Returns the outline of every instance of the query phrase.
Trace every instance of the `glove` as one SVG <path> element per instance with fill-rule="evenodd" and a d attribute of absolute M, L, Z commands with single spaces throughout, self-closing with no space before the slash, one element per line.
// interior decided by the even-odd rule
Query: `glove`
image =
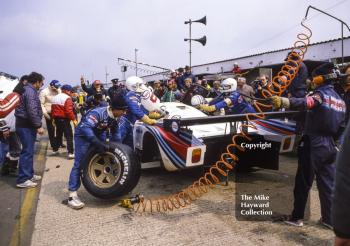
<path fill-rule="evenodd" d="M 95 144 L 97 154 L 98 153 L 102 153 L 106 152 L 110 149 L 108 144 L 105 142 L 99 141 L 99 143 L 97 144 Z"/>
<path fill-rule="evenodd" d="M 152 119 L 159 119 L 163 116 L 161 114 L 155 111 L 151 112 L 148 114 L 148 116 L 151 120 Z"/>
<path fill-rule="evenodd" d="M 289 108 L 290 104 L 289 99 L 284 97 L 274 96 L 273 95 L 270 99 L 272 104 L 274 107 L 274 108 L 278 109 L 283 108 L 287 108 L 285 109 Z"/>
<path fill-rule="evenodd" d="M 207 104 L 200 104 L 199 106 L 200 110 L 204 111 L 205 112 L 212 112 L 216 111 L 215 105 L 208 106 L 210 105 Z"/>
<path fill-rule="evenodd" d="M 157 121 L 153 119 L 151 119 L 146 115 L 144 115 L 141 119 L 141 121 L 149 125 L 152 125 L 156 123 Z"/>

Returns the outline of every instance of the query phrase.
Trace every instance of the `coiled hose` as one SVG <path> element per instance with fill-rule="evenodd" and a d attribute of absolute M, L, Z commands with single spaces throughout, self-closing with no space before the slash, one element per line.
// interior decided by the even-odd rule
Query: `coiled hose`
<path fill-rule="evenodd" d="M 191 185 L 179 192 L 168 196 L 151 199 L 143 198 L 139 199 L 137 206 L 133 205 L 133 210 L 140 213 L 149 212 L 164 212 L 185 207 L 189 205 L 211 189 L 213 185 L 219 182 L 221 176 L 225 177 L 229 174 L 225 170 L 232 170 L 238 159 L 237 155 L 234 153 L 236 148 L 241 151 L 245 151 L 246 149 L 237 144 L 237 139 L 239 138 L 251 141 L 251 139 L 246 133 L 248 128 L 255 129 L 257 128 L 250 122 L 253 120 L 266 118 L 265 117 L 260 107 L 269 108 L 273 106 L 260 102 L 254 102 L 254 106 L 260 114 L 254 113 L 250 113 L 246 115 L 247 124 L 240 124 L 240 133 L 232 137 L 232 142 L 226 148 L 226 152 L 222 153 L 220 159 L 213 164 L 206 173 Z M 300 66 L 308 47 L 313 32 L 302 22 L 301 25 L 306 29 L 306 33 L 301 33 L 297 35 L 298 40 L 294 44 L 292 51 L 289 54 L 284 64 L 275 77 L 273 77 L 271 86 L 270 86 L 262 92 L 265 99 L 275 95 L 281 96 L 286 90 L 299 71 Z"/>

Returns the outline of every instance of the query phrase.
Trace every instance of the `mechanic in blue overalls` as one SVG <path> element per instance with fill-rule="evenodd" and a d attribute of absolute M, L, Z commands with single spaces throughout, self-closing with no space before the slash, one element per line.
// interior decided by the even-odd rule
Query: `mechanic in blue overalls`
<path fill-rule="evenodd" d="M 81 184 L 80 178 L 81 172 L 81 164 L 89 148 L 93 145 L 99 153 L 108 150 L 108 145 L 105 141 L 108 128 L 111 132 L 110 141 L 118 142 L 118 121 L 121 116 L 125 114 L 128 107 L 123 97 L 119 97 L 117 98 L 113 98 L 109 106 L 96 108 L 89 111 L 87 113 L 75 129 L 74 137 L 75 149 L 75 157 L 74 162 L 69 179 L 69 191 L 68 206 L 75 209 L 83 208 L 85 204 L 80 199 L 77 194 L 77 191 Z"/>
<path fill-rule="evenodd" d="M 144 81 L 140 77 L 132 76 L 127 79 L 125 84 L 127 91 L 124 97 L 125 101 L 128 106 L 128 113 L 120 119 L 119 124 L 119 141 L 130 146 L 134 150 L 133 141 L 133 129 L 134 123 L 138 120 L 140 120 L 146 124 L 151 125 L 155 124 L 158 121 L 154 120 L 160 118 L 160 114 L 153 112 L 149 113 L 141 104 L 141 97 L 144 92 L 148 90 Z"/>
<path fill-rule="evenodd" d="M 304 213 L 309 193 L 315 176 L 318 189 L 321 207 L 321 216 L 320 223 L 328 228 L 332 227 L 331 215 L 332 195 L 334 185 L 335 169 L 334 163 L 337 152 L 335 141 L 340 136 L 343 129 L 344 120 L 346 107 L 343 101 L 333 88 L 332 81 L 325 80 L 327 74 L 331 74 L 335 66 L 331 63 L 326 63 L 316 68 L 312 73 L 313 83 L 316 87 L 312 93 L 303 98 L 289 98 L 274 96 L 271 99 L 275 108 L 286 108 L 307 110 L 305 123 L 303 131 L 303 135 L 298 147 L 298 166 L 295 179 L 294 196 L 294 208 L 292 214 L 285 222 L 290 225 L 297 226 L 303 226 Z"/>
<path fill-rule="evenodd" d="M 223 108 L 225 109 L 225 114 L 228 115 L 235 114 L 254 113 L 256 112 L 252 105 L 246 101 L 242 95 L 237 91 L 236 92 L 237 86 L 237 81 L 232 78 L 227 78 L 221 82 L 221 86 L 220 90 L 222 94 L 214 99 L 208 104 L 202 104 L 198 106 L 202 111 L 209 112 L 213 112 L 219 110 Z"/>

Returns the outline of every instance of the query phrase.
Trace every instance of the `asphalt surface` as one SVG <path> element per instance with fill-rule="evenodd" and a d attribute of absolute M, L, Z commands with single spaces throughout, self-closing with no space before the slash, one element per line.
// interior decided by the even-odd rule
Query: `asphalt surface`
<path fill-rule="evenodd" d="M 22 245 L 30 245 L 34 227 L 34 222 L 37 204 L 40 191 L 40 186 L 32 189 L 20 189 L 16 188 L 16 177 L 12 176 L 1 176 L 0 179 L 0 224 L 0 245 L 9 245 L 13 246 Z M 35 148 L 34 169 L 36 174 L 42 175 L 45 167 L 46 157 L 47 142 L 46 138 L 42 138 L 38 143 L 37 141 Z"/>
<path fill-rule="evenodd" d="M 320 217 L 318 194 L 314 186 L 311 192 L 310 207 L 310 217 L 305 226 L 301 228 L 292 227 L 277 221 L 272 217 L 265 221 L 238 221 L 235 215 L 237 211 L 235 194 L 242 192 L 249 194 L 256 192 L 267 194 L 281 202 L 278 206 L 273 208 L 276 215 L 289 214 L 292 208 L 292 195 L 296 162 L 296 157 L 281 156 L 280 171 L 271 171 L 261 170 L 251 173 L 244 173 L 237 176 L 232 174 L 228 187 L 221 183 L 190 206 L 172 212 L 149 214 L 139 214 L 118 206 L 116 201 L 106 201 L 92 197 L 83 187 L 78 191 L 82 199 L 86 204 L 86 208 L 76 211 L 66 206 L 63 201 L 68 197 L 67 184 L 69 174 L 73 161 L 67 159 L 67 153 L 63 153 L 59 156 L 50 156 L 49 150 L 41 188 L 35 221 L 35 227 L 31 244 L 35 246 L 42 245 L 237 245 L 332 245 L 333 239 L 333 232 L 317 224 Z M 158 169 L 143 170 L 139 185 L 134 189 L 133 194 L 142 193 L 147 197 L 157 197 L 177 192 L 193 182 L 198 175 L 194 172 L 177 172 L 171 173 Z"/>

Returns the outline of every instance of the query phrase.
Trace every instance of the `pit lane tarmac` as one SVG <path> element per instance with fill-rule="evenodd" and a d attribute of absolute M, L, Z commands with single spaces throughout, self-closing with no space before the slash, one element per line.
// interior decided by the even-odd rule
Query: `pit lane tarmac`
<path fill-rule="evenodd" d="M 227 187 L 224 182 L 202 197 L 190 206 L 171 212 L 149 215 L 139 215 L 117 206 L 117 201 L 109 201 L 97 199 L 88 194 L 83 187 L 78 191 L 86 206 L 83 210 L 74 210 L 61 203 L 68 197 L 67 181 L 74 160 L 67 160 L 67 153 L 63 153 L 59 156 L 50 156 L 49 150 L 40 192 L 33 235 L 31 245 L 176 245 L 322 245 L 332 245 L 333 237 L 333 232 L 317 224 L 320 214 L 318 195 L 316 188 L 312 188 L 310 204 L 311 208 L 310 219 L 304 227 L 300 228 L 291 227 L 280 222 L 237 221 L 235 214 L 235 198 L 236 184 L 232 175 Z M 284 211 L 292 211 L 292 197 L 294 177 L 296 169 L 296 157 L 281 156 L 280 171 L 274 171 L 260 170 L 256 172 L 241 174 L 239 181 L 251 185 L 252 183 L 270 190 L 279 190 L 276 195 L 285 194 Z M 136 194 L 140 192 L 149 197 L 171 194 L 180 190 L 193 182 L 198 175 L 195 171 L 169 173 L 159 169 L 142 170 L 140 182 L 132 193 Z"/>

